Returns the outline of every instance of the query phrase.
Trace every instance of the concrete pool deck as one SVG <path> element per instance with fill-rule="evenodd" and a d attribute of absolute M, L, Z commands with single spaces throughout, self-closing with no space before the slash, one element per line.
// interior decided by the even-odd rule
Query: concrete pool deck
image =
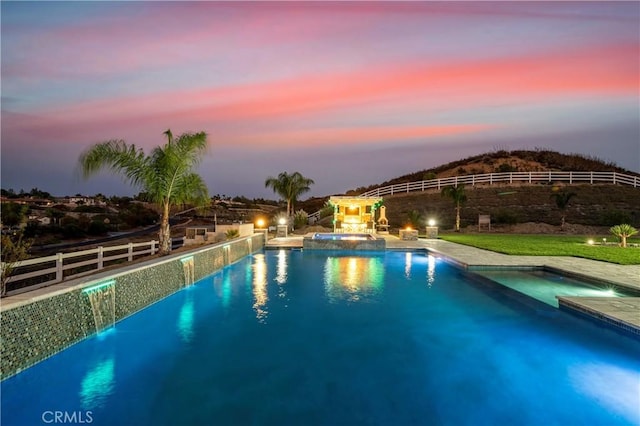
<path fill-rule="evenodd" d="M 426 249 L 453 261 L 464 268 L 472 271 L 477 268 L 488 267 L 542 267 L 579 278 L 592 279 L 640 292 L 640 265 L 618 265 L 600 261 L 564 256 L 512 256 L 437 239 L 420 239 L 412 241 L 406 241 L 392 235 L 377 235 L 386 239 L 387 250 L 418 249 Z M 603 297 L 599 298 L 587 297 L 566 297 L 558 299 L 562 305 L 599 319 L 603 319 L 627 329 L 636 334 L 640 334 L 640 297 Z M 270 239 L 265 246 L 266 249 L 289 248 L 302 248 L 303 236 Z"/>

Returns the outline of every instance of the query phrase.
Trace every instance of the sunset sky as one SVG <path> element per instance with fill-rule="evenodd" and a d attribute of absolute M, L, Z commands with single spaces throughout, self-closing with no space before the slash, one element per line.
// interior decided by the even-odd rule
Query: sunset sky
<path fill-rule="evenodd" d="M 531 149 L 542 148 L 597 157 L 640 173 L 640 2 L 351 2 L 258 2 L 1 2 L 1 21 L 1 187 L 28 191 L 35 187 L 56 195 L 133 195 L 140 192 L 107 172 L 83 182 L 77 172 L 78 156 L 93 143 L 121 138 L 148 151 L 165 142 L 163 132 L 207 131 L 210 149 L 198 170 L 213 194 L 277 198 L 264 184 L 266 177 L 296 170 L 317 182 L 306 196 L 332 195 L 496 149 Z"/>

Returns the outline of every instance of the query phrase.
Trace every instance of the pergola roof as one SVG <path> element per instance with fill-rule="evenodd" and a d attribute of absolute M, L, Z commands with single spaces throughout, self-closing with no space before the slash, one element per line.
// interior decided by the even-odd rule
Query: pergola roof
<path fill-rule="evenodd" d="M 357 204 L 373 205 L 382 201 L 382 197 L 370 197 L 348 196 L 330 196 L 329 202 L 334 205 Z"/>

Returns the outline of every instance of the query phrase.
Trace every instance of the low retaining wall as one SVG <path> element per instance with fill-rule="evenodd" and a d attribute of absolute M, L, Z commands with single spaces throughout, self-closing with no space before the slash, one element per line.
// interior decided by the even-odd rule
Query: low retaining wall
<path fill-rule="evenodd" d="M 168 296 L 188 285 L 203 278 L 224 267 L 264 247 L 264 234 L 256 234 L 251 236 L 153 260 L 88 277 L 59 284 L 22 295 L 4 299 L 0 312 L 2 339 L 0 351 L 0 380 L 10 377 L 97 332 L 91 304 L 86 290 L 104 285 L 114 286 L 114 321 L 119 321 Z"/>

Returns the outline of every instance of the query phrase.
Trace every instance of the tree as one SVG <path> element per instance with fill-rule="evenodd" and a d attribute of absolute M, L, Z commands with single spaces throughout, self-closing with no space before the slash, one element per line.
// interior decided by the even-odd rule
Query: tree
<path fill-rule="evenodd" d="M 458 232 L 460 231 L 460 213 L 461 207 L 467 200 L 467 198 L 464 185 L 460 184 L 462 185 L 444 187 L 441 191 L 441 196 L 451 198 L 455 205 L 456 212 L 456 216 L 455 231 Z"/>
<path fill-rule="evenodd" d="M 287 172 L 282 172 L 276 177 L 268 177 L 265 181 L 265 187 L 270 188 L 287 202 L 287 217 L 290 217 L 293 213 L 294 209 L 294 205 L 300 195 L 310 190 L 310 185 L 316 183 L 311 179 L 305 177 L 297 171 L 289 175 Z"/>
<path fill-rule="evenodd" d="M 106 168 L 123 176 L 129 183 L 147 193 L 151 201 L 161 208 L 161 221 L 159 235 L 160 248 L 159 253 L 166 256 L 171 250 L 171 241 L 169 220 L 171 207 L 187 202 L 204 206 L 209 200 L 208 191 L 205 183 L 200 176 L 192 171 L 200 162 L 207 148 L 206 132 L 192 133 L 184 133 L 175 139 L 170 129 L 163 133 L 167 138 L 167 144 L 154 148 L 148 156 L 133 144 L 128 144 L 122 140 L 111 140 L 94 145 L 80 155 L 79 162 L 83 176 L 87 178 Z"/>
<path fill-rule="evenodd" d="M 61 219 L 65 217 L 66 213 L 63 211 L 57 208 L 49 208 L 45 210 L 45 215 L 51 219 L 51 223 L 55 225 L 59 223 Z"/>
<path fill-rule="evenodd" d="M 0 296 L 4 297 L 6 294 L 6 284 L 14 269 L 20 261 L 29 257 L 28 252 L 32 244 L 32 240 L 24 239 L 21 231 L 16 236 L 12 237 L 7 235 L 1 235 L 1 241 L 2 247 L 1 256 L 2 266 L 1 264 L 0 291 Z"/>
<path fill-rule="evenodd" d="M 412 210 L 408 212 L 407 217 L 408 224 L 414 229 L 420 229 L 420 227 L 424 220 L 421 212 L 417 210 Z"/>
<path fill-rule="evenodd" d="M 8 203 L 2 203 L 0 206 L 2 224 L 6 226 L 16 226 L 20 225 L 23 221 L 29 209 L 27 205 L 10 202 Z"/>
<path fill-rule="evenodd" d="M 565 224 L 565 220 L 566 210 L 571 199 L 573 197 L 577 195 L 576 193 L 563 191 L 561 192 L 557 192 L 552 194 L 551 196 L 555 201 L 558 208 L 562 212 L 561 221 L 561 229 L 564 230 Z"/>
<path fill-rule="evenodd" d="M 622 247 L 627 247 L 627 238 L 632 236 L 640 232 L 629 224 L 622 224 L 620 225 L 616 225 L 610 228 L 610 233 L 619 238 L 620 238 Z"/>

